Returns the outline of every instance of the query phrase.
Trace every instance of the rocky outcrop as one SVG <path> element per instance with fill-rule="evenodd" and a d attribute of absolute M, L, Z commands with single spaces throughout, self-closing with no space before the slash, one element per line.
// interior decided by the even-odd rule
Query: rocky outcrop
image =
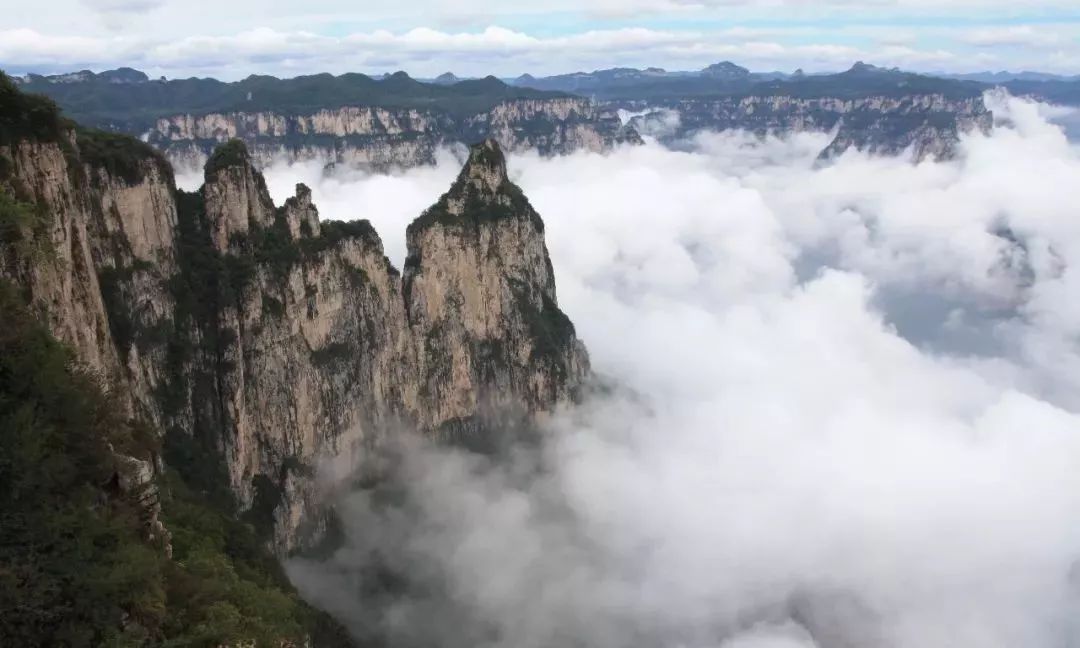
<path fill-rule="evenodd" d="M 481 112 L 462 116 L 434 110 L 400 109 L 355 106 L 320 110 L 310 114 L 285 114 L 270 112 L 240 112 L 197 115 L 183 114 L 158 119 L 146 135 L 147 141 L 162 150 L 179 168 L 201 166 L 215 146 L 237 137 L 245 142 L 259 168 L 277 159 L 312 160 L 376 170 L 433 164 L 437 148 L 492 137 L 510 151 L 536 150 L 543 155 L 566 154 L 577 150 L 604 151 L 620 143 L 640 143 L 638 135 L 621 124 L 614 112 L 602 110 L 585 99 L 573 97 L 554 98 L 507 100 Z"/>
<path fill-rule="evenodd" d="M 835 138 L 822 153 L 823 158 L 832 158 L 851 148 L 874 154 L 894 155 L 909 151 L 917 162 L 931 157 L 946 158 L 954 156 L 961 134 L 972 130 L 987 131 L 992 127 L 992 115 L 981 97 L 955 98 L 940 94 L 917 94 L 846 98 L 825 96 L 807 99 L 778 93 L 708 99 L 691 99 L 655 104 L 678 114 L 678 127 L 663 134 L 664 139 L 672 140 L 684 138 L 700 131 L 738 129 L 763 135 L 810 131 L 836 131 Z M 630 124 L 643 132 L 651 131 L 649 114 L 632 119 Z"/>
<path fill-rule="evenodd" d="M 483 417 L 495 412 L 529 420 L 570 399 L 587 374 L 589 361 L 568 319 L 557 308 L 551 265 L 543 241 L 543 222 L 506 175 L 505 160 L 496 142 L 490 140 L 475 148 L 456 185 L 409 228 L 409 260 L 404 283 L 384 255 L 380 239 L 368 223 L 320 223 L 306 186 L 298 185 L 296 194 L 267 221 L 265 211 L 253 218 L 250 205 L 267 205 L 269 200 L 249 159 L 208 175 L 203 190 L 208 231 L 216 232 L 219 223 L 248 223 L 246 232 L 233 232 L 222 252 L 228 268 L 249 266 L 239 286 L 232 275 L 231 301 L 224 299 L 206 338 L 216 340 L 192 370 L 214 377 L 208 398 L 192 392 L 187 399 L 203 411 L 192 414 L 220 432 L 230 486 L 248 509 L 272 512 L 276 546 L 288 551 L 321 533 L 315 466 L 326 456 L 354 455 L 380 443 L 386 431 L 405 424 L 433 434 L 483 434 Z M 254 190 L 246 200 L 210 201 L 211 196 L 238 195 Z"/>
<path fill-rule="evenodd" d="M 549 410 L 552 404 L 570 399 L 572 390 L 583 382 L 589 367 L 585 349 L 576 339 L 573 325 L 558 307 L 552 268 L 544 240 L 544 224 L 523 194 L 507 177 L 505 158 L 496 141 L 489 139 L 471 149 L 468 162 L 449 191 L 408 228 L 404 289 L 411 332 L 418 345 L 418 375 L 422 377 L 417 418 L 426 429 L 438 429 L 470 422 L 478 412 L 518 410 L 532 412 Z"/>
<path fill-rule="evenodd" d="M 35 246 L 2 229 L 2 275 L 17 281 L 42 319 L 91 367 L 112 383 L 132 415 L 166 431 L 164 460 L 203 491 L 228 490 L 251 522 L 268 534 L 278 552 L 288 552 L 318 538 L 324 527 L 317 467 L 324 458 L 365 453 L 403 425 L 432 434 L 481 435 L 489 415 L 510 412 L 515 422 L 533 422 L 573 396 L 588 374 L 588 359 L 567 317 L 559 310 L 540 217 L 506 175 L 505 159 L 495 139 L 474 147 L 460 177 L 447 194 L 408 229 L 409 259 L 404 280 L 384 255 L 381 240 L 367 222 L 321 222 L 306 186 L 279 207 L 274 205 L 248 151 L 238 140 L 221 147 L 210 157 L 199 192 L 176 191 L 169 166 L 152 149 L 131 140 L 91 141 L 65 133 L 60 141 L 23 140 L 0 148 L 2 200 L 17 195 L 19 208 L 31 207 L 41 222 L 15 225 Z M 151 535 L 165 539 L 148 486 L 155 462 L 119 457 L 117 482 L 146 503 Z"/>
<path fill-rule="evenodd" d="M 172 557 L 171 534 L 159 518 L 161 511 L 160 494 L 157 482 L 158 470 L 152 461 L 115 453 L 115 462 L 114 485 L 119 494 L 138 505 L 142 513 L 142 522 L 146 530 L 147 540 L 161 547 L 167 556 Z"/>
<path fill-rule="evenodd" d="M 618 144 L 641 144 L 640 136 L 631 128 L 623 127 L 616 113 L 599 109 L 594 104 L 579 98 L 559 98 L 561 99 L 523 100 L 502 103 L 491 110 L 466 120 L 466 141 L 475 141 L 485 138 L 492 138 L 508 151 L 517 152 L 536 150 L 542 155 L 565 154 L 580 150 L 602 152 Z"/>
<path fill-rule="evenodd" d="M 232 141 L 215 151 L 206 166 L 204 174 L 206 181 L 201 191 L 212 241 L 216 250 L 224 252 L 229 248 L 236 237 L 244 237 L 251 233 L 272 226 L 275 219 L 275 207 L 270 197 L 263 177 L 250 165 L 247 151 L 239 141 Z"/>

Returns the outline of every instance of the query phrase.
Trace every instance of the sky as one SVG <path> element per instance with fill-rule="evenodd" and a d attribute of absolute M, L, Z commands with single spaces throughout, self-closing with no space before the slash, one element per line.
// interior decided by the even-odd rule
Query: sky
<path fill-rule="evenodd" d="M 255 73 L 289 76 L 323 72 L 362 72 L 372 74 L 404 70 L 420 78 L 451 71 L 461 76 L 545 75 L 618 66 L 696 69 L 728 59 L 757 71 L 828 71 L 845 69 L 858 60 L 919 71 L 1033 70 L 1080 75 L 1080 0 L 589 0 L 454 0 L 370 1 L 334 0 L 234 0 L 230 2 L 158 0 L 52 0 L 47 10 L 26 0 L 0 0 L 0 68 L 12 74 L 99 70 L 128 66 L 168 78 L 208 76 L 232 81 Z"/>
<path fill-rule="evenodd" d="M 949 648 L 957 646 L 1061 648 L 1080 645 L 1080 314 L 1075 296 L 1080 290 L 1080 150 L 1053 122 L 1076 113 L 994 94 L 987 96 L 998 124 L 991 134 L 966 134 L 957 159 L 939 163 L 848 152 L 828 166 L 815 163 L 830 136 L 817 132 L 762 139 L 740 132 L 702 133 L 677 151 L 655 143 L 559 157 L 511 156 L 509 171 L 544 220 L 560 302 L 591 355 L 593 369 L 616 384 L 547 420 L 539 447 L 492 460 L 395 436 L 403 446 L 385 492 L 349 491 L 336 503 L 346 540 L 328 562 L 292 559 L 286 568 L 304 596 L 342 618 L 357 634 L 379 627 L 396 645 L 459 648 L 542 648 L 553 646 L 696 648 Z M 326 176 L 316 164 L 272 165 L 266 179 L 279 203 L 303 179 L 324 218 L 370 218 L 400 268 L 406 225 L 450 185 L 461 163 L 445 155 L 439 165 L 390 176 Z M 404 574 L 387 597 L 370 585 L 373 568 Z"/>

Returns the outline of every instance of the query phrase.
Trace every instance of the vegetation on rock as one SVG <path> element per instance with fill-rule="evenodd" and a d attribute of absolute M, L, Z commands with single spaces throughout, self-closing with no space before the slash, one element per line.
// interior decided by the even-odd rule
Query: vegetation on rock
<path fill-rule="evenodd" d="M 246 146 L 242 140 L 234 138 L 216 147 L 205 165 L 204 174 L 206 182 L 212 182 L 216 180 L 218 172 L 225 169 L 240 166 L 250 165 L 250 156 Z"/>
<path fill-rule="evenodd" d="M 151 146 L 133 137 L 96 130 L 79 128 L 76 132 L 80 159 L 94 169 L 103 169 L 113 178 L 122 180 L 131 186 L 142 182 L 148 168 L 156 168 L 161 177 L 171 183 L 173 174 L 172 169 L 162 154 Z"/>
<path fill-rule="evenodd" d="M 137 646 L 146 645 L 207 646 L 253 641 L 259 646 L 279 646 L 283 640 L 301 644 L 310 636 L 316 646 L 350 645 L 336 624 L 301 601 L 252 527 L 237 520 L 192 489 L 180 478 L 185 466 L 171 466 L 164 478 L 162 502 L 165 522 L 172 535 L 173 557 L 146 539 L 145 506 L 117 487 L 117 451 L 149 458 L 159 453 L 156 434 L 126 418 L 96 377 L 80 368 L 70 351 L 54 339 L 25 306 L 13 285 L 0 281 L 0 634 L 8 646 Z"/>
<path fill-rule="evenodd" d="M 68 120 L 62 117 L 56 103 L 51 99 L 44 96 L 22 92 L 7 75 L 0 71 L 0 146 L 11 146 L 20 141 L 30 139 L 40 142 L 61 142 L 72 125 Z"/>
<path fill-rule="evenodd" d="M 24 260 L 33 258 L 48 250 L 51 246 L 47 234 L 47 228 L 50 220 L 42 208 L 38 205 L 20 200 L 0 185 L 0 247 L 10 250 L 14 253 L 16 259 Z"/>
<path fill-rule="evenodd" d="M 421 83 L 400 72 L 381 79 L 355 73 L 339 75 L 320 74 L 284 79 L 255 75 L 236 82 L 194 78 L 118 84 L 96 74 L 78 83 L 53 83 L 42 77 L 32 77 L 23 86 L 26 91 L 47 93 L 64 108 L 65 112 L 80 122 L 98 127 L 135 132 L 146 131 L 158 118 L 172 115 L 268 111 L 284 114 L 311 114 L 320 110 L 351 106 L 377 106 L 391 108 L 412 108 L 459 116 L 469 115 L 488 110 L 500 102 L 511 99 L 567 96 L 562 93 L 510 86 L 492 77 L 446 85 Z"/>

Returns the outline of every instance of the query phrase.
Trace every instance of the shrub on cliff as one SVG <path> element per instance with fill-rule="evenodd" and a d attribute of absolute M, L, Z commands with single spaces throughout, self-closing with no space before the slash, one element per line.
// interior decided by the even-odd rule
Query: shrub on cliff
<path fill-rule="evenodd" d="M 148 144 L 130 136 L 89 129 L 78 128 L 77 133 L 77 141 L 81 160 L 92 168 L 104 169 L 109 175 L 130 185 L 134 185 L 143 182 L 145 171 L 153 166 L 157 167 L 159 174 L 164 178 L 172 178 L 172 167 L 159 152 Z"/>
<path fill-rule="evenodd" d="M 49 98 L 35 94 L 23 93 L 6 74 L 0 72 L 0 146 L 10 146 L 21 140 L 28 139 L 46 142 L 60 141 L 71 124 L 61 116 L 57 105 Z"/>
<path fill-rule="evenodd" d="M 125 417 L 95 376 L 79 368 L 68 348 L 57 342 L 26 308 L 13 285 L 0 281 L 0 638 L 9 646 L 132 646 L 151 645 L 210 646 L 255 641 L 257 646 L 301 645 L 310 636 L 314 646 L 350 645 L 338 625 L 300 600 L 251 526 L 240 522 L 187 487 L 177 471 L 168 473 L 162 500 L 164 518 L 173 536 L 173 559 L 145 540 L 144 507 L 116 487 L 114 450 L 137 456 L 157 454 L 157 436 Z"/>

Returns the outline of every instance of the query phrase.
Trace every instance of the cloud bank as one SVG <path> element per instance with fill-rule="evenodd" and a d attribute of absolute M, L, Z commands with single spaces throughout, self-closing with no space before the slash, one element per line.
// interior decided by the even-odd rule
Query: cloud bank
<path fill-rule="evenodd" d="M 401 645 L 522 647 L 651 645 L 738 648 L 836 647 L 1069 646 L 1080 642 L 1080 354 L 1078 350 L 1080 275 L 1080 153 L 1036 105 L 997 96 L 995 135 L 968 137 L 959 162 L 919 164 L 847 154 L 829 168 L 814 168 L 821 135 L 759 141 L 743 134 L 704 134 L 684 153 L 649 145 L 611 154 L 511 159 L 512 173 L 544 218 L 562 303 L 590 350 L 595 368 L 618 383 L 550 421 L 542 444 L 493 460 L 403 440 L 388 483 L 343 497 L 344 546 L 325 562 L 294 559 L 287 570 L 304 595 L 342 618 L 359 636 L 381 636 Z M 324 217 L 374 217 L 397 263 L 406 222 L 443 190 L 455 170 L 450 163 L 392 178 L 311 179 Z M 276 198 L 290 191 L 284 168 L 268 174 Z"/>

